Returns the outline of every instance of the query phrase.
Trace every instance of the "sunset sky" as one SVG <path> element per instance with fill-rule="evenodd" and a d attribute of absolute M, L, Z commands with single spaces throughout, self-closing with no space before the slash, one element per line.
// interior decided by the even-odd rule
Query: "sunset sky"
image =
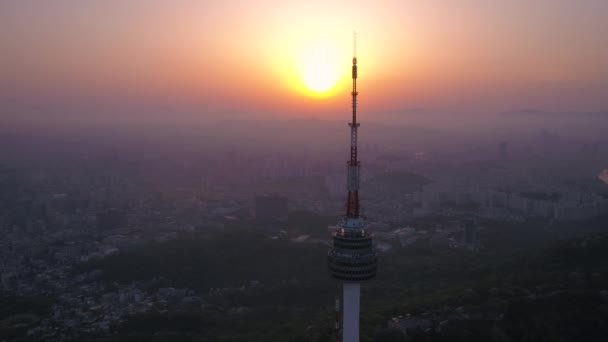
<path fill-rule="evenodd" d="M 5 117 L 26 117 L 37 119 L 77 116 L 80 121 L 124 115 L 139 120 L 179 118 L 258 117 L 301 117 L 338 118 L 349 110 L 350 65 L 353 52 L 352 32 L 357 30 L 361 111 L 373 112 L 420 108 L 494 114 L 501 111 L 532 108 L 550 111 L 608 111 L 608 0 L 523 0 L 327 1 L 243 0 L 239 1 L 77 0 L 9 0 L 0 2 L 0 109 Z"/>

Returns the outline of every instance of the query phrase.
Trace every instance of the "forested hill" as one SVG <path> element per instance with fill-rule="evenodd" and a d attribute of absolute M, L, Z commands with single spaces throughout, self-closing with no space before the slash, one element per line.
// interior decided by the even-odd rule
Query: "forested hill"
<path fill-rule="evenodd" d="M 424 241 L 382 256 L 379 277 L 364 286 L 362 301 L 362 341 L 584 341 L 596 341 L 599 336 L 608 336 L 603 327 L 608 327 L 608 233 L 596 233 L 580 238 L 556 241 L 543 249 L 513 250 L 517 254 L 509 254 L 508 250 L 472 252 L 449 248 L 440 248 Z M 329 341 L 332 335 L 332 306 L 334 296 L 339 293 L 339 286 L 328 278 L 325 268 L 326 246 L 319 243 L 298 243 L 285 239 L 272 240 L 263 231 L 223 231 L 213 236 L 189 236 L 167 242 L 151 244 L 82 265 L 75 272 L 84 272 L 99 268 L 109 289 L 135 284 L 153 298 L 163 288 L 190 288 L 200 301 L 194 306 L 184 306 L 180 298 L 154 304 L 148 312 L 131 315 L 122 325 L 113 328 L 117 335 L 109 340 L 134 341 L 143 336 L 164 336 L 163 341 L 180 341 L 187 337 L 192 341 Z M 387 324 L 392 318 L 409 314 L 409 318 L 428 320 L 433 327 L 428 331 L 401 329 L 399 324 Z"/>

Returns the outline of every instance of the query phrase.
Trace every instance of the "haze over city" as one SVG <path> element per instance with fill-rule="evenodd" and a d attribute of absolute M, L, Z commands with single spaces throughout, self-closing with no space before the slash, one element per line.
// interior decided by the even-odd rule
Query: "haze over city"
<path fill-rule="evenodd" d="M 10 0 L 0 2 L 0 329 L 0 341 L 360 341 L 454 342 L 459 341 L 601 341 L 608 337 L 608 64 L 608 2 L 602 0 L 310 1 Z"/>

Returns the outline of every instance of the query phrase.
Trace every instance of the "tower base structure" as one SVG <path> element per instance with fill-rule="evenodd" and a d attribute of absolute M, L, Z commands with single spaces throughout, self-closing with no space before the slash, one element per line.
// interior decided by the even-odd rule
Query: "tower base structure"
<path fill-rule="evenodd" d="M 342 330 L 343 336 L 342 342 L 359 342 L 359 332 L 360 298 L 360 283 L 353 283 L 345 282 L 343 285 L 343 328 Z"/>

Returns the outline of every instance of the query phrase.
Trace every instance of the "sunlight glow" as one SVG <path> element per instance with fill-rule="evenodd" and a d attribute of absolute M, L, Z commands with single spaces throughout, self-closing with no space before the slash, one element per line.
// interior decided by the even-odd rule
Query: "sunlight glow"
<path fill-rule="evenodd" d="M 329 95 L 331 91 L 336 85 L 340 76 L 341 70 L 339 63 L 339 55 L 336 47 L 326 44 L 315 44 L 305 47 L 302 52 L 298 57 L 297 67 L 300 79 L 306 89 L 314 95 Z"/>

